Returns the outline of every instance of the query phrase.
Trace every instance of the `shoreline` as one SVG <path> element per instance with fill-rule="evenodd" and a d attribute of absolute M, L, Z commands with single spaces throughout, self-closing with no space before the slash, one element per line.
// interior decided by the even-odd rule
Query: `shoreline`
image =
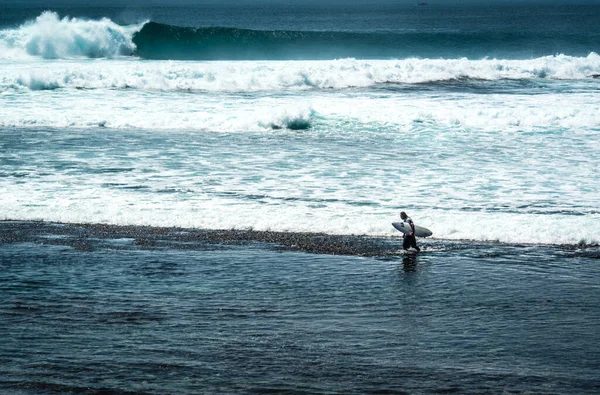
<path fill-rule="evenodd" d="M 106 241 L 118 239 L 132 239 L 129 248 L 150 249 L 164 247 L 179 249 L 204 249 L 208 246 L 222 246 L 245 245 L 257 243 L 273 244 L 286 251 L 298 251 L 318 254 L 380 257 L 401 255 L 401 237 L 386 238 L 361 235 L 330 235 L 322 233 L 265 231 L 233 229 L 205 229 L 170 227 L 164 227 L 83 223 L 69 223 L 23 220 L 0 220 L 0 244 L 10 244 L 31 242 L 45 244 L 70 246 L 81 251 L 92 251 L 100 247 L 127 248 L 126 244 L 117 246 L 113 244 L 107 245 Z"/>
<path fill-rule="evenodd" d="M 315 232 L 288 232 L 246 229 L 208 229 L 152 226 L 148 225 L 125 225 L 90 223 L 67 223 L 38 220 L 18 220 L 6 219 L 0 221 L 0 244 L 32 243 L 69 246 L 81 251 L 92 251 L 100 248 L 123 249 L 154 249 L 158 248 L 189 249 L 205 249 L 209 247 L 257 244 L 271 244 L 282 250 L 319 254 L 370 257 L 391 257 L 403 255 L 401 236 L 338 235 Z M 554 245 L 550 244 L 504 243 L 494 241 L 448 240 L 429 238 L 424 243 L 421 237 L 418 242 L 424 251 L 430 250 L 439 251 L 458 249 L 500 246 L 523 248 L 539 247 L 600 256 L 600 244 L 570 244 Z M 126 240 L 126 243 L 114 243 L 115 240 Z"/>

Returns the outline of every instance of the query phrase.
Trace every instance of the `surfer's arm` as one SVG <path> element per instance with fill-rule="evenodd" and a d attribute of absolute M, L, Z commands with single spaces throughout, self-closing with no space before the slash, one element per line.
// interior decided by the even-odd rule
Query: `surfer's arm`
<path fill-rule="evenodd" d="M 411 229 L 411 234 L 409 235 L 414 236 L 415 232 L 415 226 L 413 221 L 411 219 L 409 222 Z"/>

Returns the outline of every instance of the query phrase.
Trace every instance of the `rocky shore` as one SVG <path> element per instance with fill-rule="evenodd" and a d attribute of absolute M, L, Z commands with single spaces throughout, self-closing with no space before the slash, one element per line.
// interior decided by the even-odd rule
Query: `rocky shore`
<path fill-rule="evenodd" d="M 245 245 L 253 243 L 271 244 L 276 248 L 322 254 L 365 256 L 386 256 L 401 254 L 401 239 L 397 237 L 393 238 L 383 238 L 349 235 L 330 235 L 319 233 L 301 233 L 231 229 L 232 230 L 216 230 L 137 226 L 126 226 L 102 224 L 70 224 L 35 221 L 0 221 L 0 243 L 22 243 L 26 242 L 70 246 L 81 251 L 92 251 L 98 248 L 127 248 L 152 249 L 157 248 L 198 249 L 217 248 L 230 245 Z"/>

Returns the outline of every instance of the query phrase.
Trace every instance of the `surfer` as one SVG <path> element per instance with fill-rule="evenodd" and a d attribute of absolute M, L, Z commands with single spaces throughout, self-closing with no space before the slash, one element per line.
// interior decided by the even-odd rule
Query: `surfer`
<path fill-rule="evenodd" d="M 402 221 L 409 224 L 411 230 L 410 234 L 403 234 L 403 248 L 406 253 L 411 246 L 420 253 L 420 249 L 416 243 L 415 230 L 415 226 L 412 220 L 405 212 L 401 212 L 400 215 Z"/>

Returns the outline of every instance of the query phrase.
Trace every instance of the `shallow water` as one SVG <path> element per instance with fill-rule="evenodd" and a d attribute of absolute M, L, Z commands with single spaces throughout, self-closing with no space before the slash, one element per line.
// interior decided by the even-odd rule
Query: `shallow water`
<path fill-rule="evenodd" d="M 423 241 L 424 254 L 405 256 L 398 252 L 400 239 L 371 241 L 383 250 L 397 252 L 379 257 L 313 254 L 249 240 L 225 243 L 138 243 L 142 238 L 162 239 L 150 229 L 120 230 L 119 236 L 90 237 L 88 249 L 77 249 L 73 239 L 81 238 L 87 226 L 45 225 L 33 233 L 30 223 L 1 223 L 4 231 L 27 234 L 32 241 L 4 242 L 0 251 L 2 293 L 0 337 L 0 389 L 21 393 L 86 392 L 100 391 L 166 393 L 216 392 L 220 393 L 285 391 L 302 393 L 431 392 L 487 393 L 510 392 L 561 393 L 596 393 L 600 387 L 597 372 L 600 361 L 598 326 L 600 322 L 598 248 L 566 248 L 438 241 Z"/>

